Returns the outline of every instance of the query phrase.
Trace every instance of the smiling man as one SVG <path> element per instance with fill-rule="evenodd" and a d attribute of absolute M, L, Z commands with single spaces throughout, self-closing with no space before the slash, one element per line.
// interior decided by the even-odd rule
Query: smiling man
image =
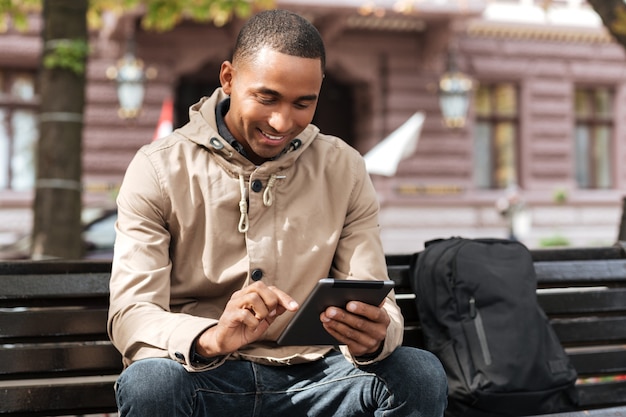
<path fill-rule="evenodd" d="M 111 283 L 111 304 L 108 323 L 111 339 L 123 355 L 125 368 L 115 387 L 120 416 L 227 416 L 231 415 L 346 416 L 442 416 L 446 403 L 446 377 L 438 360 L 429 352 L 402 346 L 403 320 L 392 291 L 381 305 L 370 305 L 354 300 L 343 306 L 330 307 L 319 316 L 324 328 L 341 343 L 336 346 L 280 346 L 275 341 L 320 278 L 387 280 L 385 260 L 379 234 L 377 197 L 360 155 L 339 138 L 323 135 L 312 123 L 325 69 L 324 45 L 316 29 L 300 15 L 276 9 L 254 15 L 241 29 L 231 61 L 223 62 L 220 72 L 221 89 L 190 108 L 190 122 L 167 137 L 140 149 L 129 166 L 119 194 L 117 233 Z"/>
<path fill-rule="evenodd" d="M 242 145 L 251 161 L 258 164 L 275 157 L 285 148 L 287 144 L 303 131 L 313 118 L 323 77 L 320 59 L 298 57 L 279 52 L 267 45 L 256 52 L 255 57 L 235 56 L 232 63 L 228 62 L 223 63 L 220 76 L 223 91 L 230 96 L 230 108 L 225 116 L 225 122 L 237 142 Z"/>

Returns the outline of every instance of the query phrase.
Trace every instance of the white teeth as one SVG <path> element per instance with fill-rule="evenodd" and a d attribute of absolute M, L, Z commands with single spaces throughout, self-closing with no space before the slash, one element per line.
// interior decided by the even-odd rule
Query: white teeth
<path fill-rule="evenodd" d="M 268 134 L 265 132 L 262 133 L 267 137 L 272 140 L 278 140 L 282 139 L 282 136 L 275 136 Z"/>

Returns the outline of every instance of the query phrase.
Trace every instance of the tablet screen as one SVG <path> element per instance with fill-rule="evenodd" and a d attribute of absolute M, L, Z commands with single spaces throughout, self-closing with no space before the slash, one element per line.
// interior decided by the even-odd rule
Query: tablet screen
<path fill-rule="evenodd" d="M 320 280 L 279 337 L 277 343 L 281 345 L 336 345 L 340 343 L 324 329 L 319 317 L 322 311 L 331 306 L 336 306 L 344 309 L 349 301 L 359 301 L 378 306 L 394 286 L 394 282 L 390 280 L 381 281 L 365 280 L 340 280 L 329 278 L 325 278 Z"/>

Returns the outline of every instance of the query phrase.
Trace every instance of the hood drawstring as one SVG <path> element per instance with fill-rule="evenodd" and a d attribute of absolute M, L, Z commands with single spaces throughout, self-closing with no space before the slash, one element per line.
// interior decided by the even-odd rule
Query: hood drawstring
<path fill-rule="evenodd" d="M 269 179 L 268 182 L 267 186 L 263 194 L 263 202 L 266 207 L 270 207 L 272 205 L 273 201 L 273 191 L 272 189 L 274 185 L 277 178 L 276 174 L 272 174 Z"/>
<path fill-rule="evenodd" d="M 239 204 L 240 212 L 240 218 L 238 226 L 238 231 L 241 233 L 247 233 L 249 226 L 248 211 L 248 207 L 246 195 L 246 191 L 244 176 L 241 174 L 239 174 L 240 191 L 241 197 Z"/>
<path fill-rule="evenodd" d="M 238 231 L 241 233 L 246 233 L 249 227 L 247 191 L 243 174 L 239 174 L 240 193 L 241 197 L 239 204 L 240 214 L 240 218 L 238 226 Z M 266 187 L 263 193 L 263 202 L 264 206 L 268 207 L 272 206 L 274 196 L 273 191 L 276 180 L 286 178 L 283 175 L 279 176 L 275 174 L 271 174 Z"/>

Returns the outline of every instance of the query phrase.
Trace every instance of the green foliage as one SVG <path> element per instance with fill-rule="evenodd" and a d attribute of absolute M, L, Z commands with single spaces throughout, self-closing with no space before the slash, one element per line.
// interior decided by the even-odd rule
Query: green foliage
<path fill-rule="evenodd" d="M 102 25 L 102 16 L 106 13 L 112 13 L 119 16 L 125 12 L 135 12 L 139 3 L 137 0 L 89 0 L 89 7 L 87 13 L 87 21 L 89 27 L 99 29 Z"/>
<path fill-rule="evenodd" d="M 172 29 L 184 19 L 188 19 L 199 22 L 211 22 L 217 26 L 222 26 L 229 22 L 233 17 L 246 18 L 256 10 L 274 8 L 275 0 L 90 0 L 87 16 L 88 25 L 92 28 L 98 28 L 102 26 L 102 17 L 104 13 L 113 13 L 117 15 L 132 12 L 141 17 L 142 27 L 147 30 L 161 31 L 167 31 Z M 41 10 L 42 0 L 0 0 L 0 33 L 6 31 L 10 21 L 19 30 L 27 29 L 27 17 L 29 13 Z"/>
<path fill-rule="evenodd" d="M 558 234 L 553 236 L 540 239 L 540 243 L 539 241 L 541 247 L 558 247 L 569 246 L 570 244 L 570 240 L 565 237 L 561 235 Z"/>
<path fill-rule="evenodd" d="M 568 193 L 567 189 L 563 188 L 557 188 L 553 193 L 553 201 L 558 204 L 563 204 L 567 201 L 568 197 Z"/>
<path fill-rule="evenodd" d="M 255 7 L 266 8 L 273 6 L 273 1 L 265 0 L 179 0 L 175 1 L 169 0 L 139 0 L 146 8 L 146 12 L 141 21 L 143 28 L 147 30 L 164 31 L 170 30 L 183 19 L 186 18 L 199 22 L 210 22 L 219 27 L 224 25 L 235 16 L 244 18 L 250 15 L 253 11 Z"/>
<path fill-rule="evenodd" d="M 28 22 L 27 17 L 29 13 L 35 12 L 41 10 L 41 0 L 0 0 L 0 33 L 8 31 L 9 23 L 12 22 L 15 28 L 22 31 L 28 29 Z"/>
<path fill-rule="evenodd" d="M 50 69 L 66 69 L 71 71 L 78 75 L 84 74 L 86 66 L 86 60 L 89 50 L 89 45 L 85 39 L 66 39 L 64 40 L 58 40 L 51 42 L 47 45 L 46 51 L 43 60 L 44 67 Z"/>
<path fill-rule="evenodd" d="M 226 24 L 234 17 L 246 18 L 256 9 L 268 9 L 274 7 L 274 0 L 91 0 L 88 15 L 88 21 L 91 27 L 97 27 L 101 25 L 103 13 L 112 12 L 120 15 L 125 12 L 134 11 L 141 16 L 141 25 L 146 30 L 152 30 L 161 32 L 171 30 L 184 19 L 188 19 L 198 22 L 211 22 L 218 27 Z"/>

